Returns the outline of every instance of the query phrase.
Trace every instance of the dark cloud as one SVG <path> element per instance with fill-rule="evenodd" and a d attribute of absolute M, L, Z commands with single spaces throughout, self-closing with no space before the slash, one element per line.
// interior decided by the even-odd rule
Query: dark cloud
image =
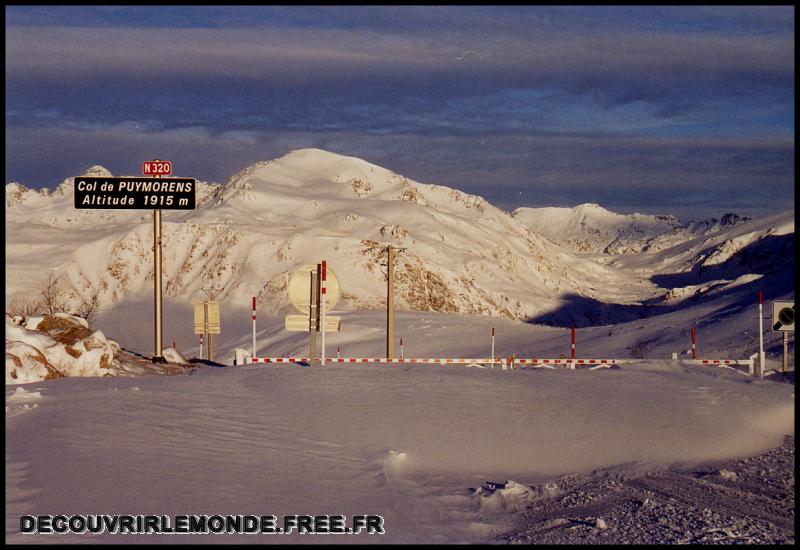
<path fill-rule="evenodd" d="M 474 137 L 437 135 L 387 134 L 378 139 L 372 134 L 335 131 L 230 132 L 214 136 L 201 128 L 143 132 L 128 124 L 110 128 L 77 130 L 8 128 L 7 154 L 19 159 L 18 165 L 33 167 L 10 178 L 37 187 L 52 186 L 92 165 L 101 163 L 116 174 L 138 173 L 141 160 L 149 158 L 169 158 L 180 175 L 221 182 L 252 163 L 275 158 L 297 148 L 316 147 L 362 158 L 393 170 L 416 181 L 450 186 L 480 195 L 508 211 L 519 206 L 572 205 L 595 201 L 615 210 L 666 213 L 697 218 L 702 210 L 711 215 L 737 206 L 739 214 L 751 215 L 773 209 L 787 209 L 793 202 L 794 140 L 779 139 L 763 140 L 676 138 L 612 138 L 600 135 L 573 136 L 516 134 Z M 40 160 L 43 150 L 62 161 L 42 169 Z"/>
<path fill-rule="evenodd" d="M 6 78 L 7 180 L 58 181 L 92 163 L 106 164 L 113 171 L 136 170 L 142 158 L 171 156 L 202 178 L 222 181 L 249 163 L 286 153 L 290 148 L 315 146 L 366 158 L 419 180 L 461 187 L 497 200 L 525 201 L 528 185 L 553 200 L 565 189 L 574 197 L 606 196 L 619 203 L 651 200 L 652 193 L 674 200 L 671 188 L 696 189 L 686 200 L 701 199 L 701 188 L 731 203 L 761 187 L 775 191 L 758 199 L 780 205 L 793 198 L 794 74 L 794 10 L 780 7 L 486 7 L 185 7 L 181 6 L 57 7 L 7 7 Z M 49 151 L 49 163 L 36 162 L 41 151 Z"/>

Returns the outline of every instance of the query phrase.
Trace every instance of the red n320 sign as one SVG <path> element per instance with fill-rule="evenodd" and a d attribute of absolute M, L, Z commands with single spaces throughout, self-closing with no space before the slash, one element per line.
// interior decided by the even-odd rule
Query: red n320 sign
<path fill-rule="evenodd" d="M 142 163 L 142 171 L 143 175 L 163 176 L 167 176 L 172 173 L 171 162 L 169 161 L 153 160 L 155 161 L 146 161 Z"/>

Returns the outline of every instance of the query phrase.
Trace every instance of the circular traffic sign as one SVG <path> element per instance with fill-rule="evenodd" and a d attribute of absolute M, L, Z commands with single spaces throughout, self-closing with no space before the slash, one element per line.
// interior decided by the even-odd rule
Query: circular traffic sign
<path fill-rule="evenodd" d="M 310 304 L 311 292 L 311 273 L 317 269 L 316 265 L 309 264 L 299 267 L 291 276 L 288 286 L 288 295 L 290 303 L 301 313 L 308 314 Z M 338 279 L 329 265 L 326 268 L 326 309 L 330 310 L 338 301 L 340 292 Z"/>
<path fill-rule="evenodd" d="M 789 307 L 785 307 L 780 310 L 778 314 L 778 318 L 779 322 L 783 325 L 790 325 L 794 324 L 794 309 Z"/>

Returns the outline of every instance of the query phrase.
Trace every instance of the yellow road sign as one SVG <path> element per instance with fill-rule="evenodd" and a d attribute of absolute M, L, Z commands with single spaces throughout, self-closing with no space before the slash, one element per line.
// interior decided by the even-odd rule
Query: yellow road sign
<path fill-rule="evenodd" d="M 206 333 L 211 334 L 221 334 L 220 314 L 219 301 L 207 301 L 194 304 L 194 334 L 201 334 Z"/>
<path fill-rule="evenodd" d="M 301 331 L 310 332 L 310 320 L 308 315 L 287 315 L 285 318 L 285 329 L 289 331 Z M 338 316 L 331 316 L 326 316 L 325 331 L 328 332 L 337 332 L 340 330 L 341 318 Z"/>

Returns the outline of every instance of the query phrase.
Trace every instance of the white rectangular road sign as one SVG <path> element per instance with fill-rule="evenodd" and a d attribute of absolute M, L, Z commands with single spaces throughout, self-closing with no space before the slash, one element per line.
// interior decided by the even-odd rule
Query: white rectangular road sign
<path fill-rule="evenodd" d="M 219 301 L 208 301 L 194 304 L 194 334 L 201 334 L 206 333 L 211 334 L 221 334 Z M 208 316 L 206 319 L 206 311 Z"/>
<path fill-rule="evenodd" d="M 208 323 L 208 330 L 209 334 L 220 334 L 221 331 L 220 326 L 220 309 L 218 301 L 207 301 Z"/>
<path fill-rule="evenodd" d="M 205 330 L 204 328 L 205 320 L 204 303 L 200 302 L 194 304 L 194 334 L 204 334 Z"/>
<path fill-rule="evenodd" d="M 795 306 L 794 302 L 786 301 L 773 301 L 771 326 L 773 331 L 780 332 L 795 331 Z"/>
<path fill-rule="evenodd" d="M 310 332 L 309 321 L 309 316 L 300 314 L 301 315 L 287 315 L 285 318 L 285 329 L 289 331 L 301 331 Z M 325 323 L 325 332 L 338 332 L 340 329 L 341 317 L 327 315 Z"/>

